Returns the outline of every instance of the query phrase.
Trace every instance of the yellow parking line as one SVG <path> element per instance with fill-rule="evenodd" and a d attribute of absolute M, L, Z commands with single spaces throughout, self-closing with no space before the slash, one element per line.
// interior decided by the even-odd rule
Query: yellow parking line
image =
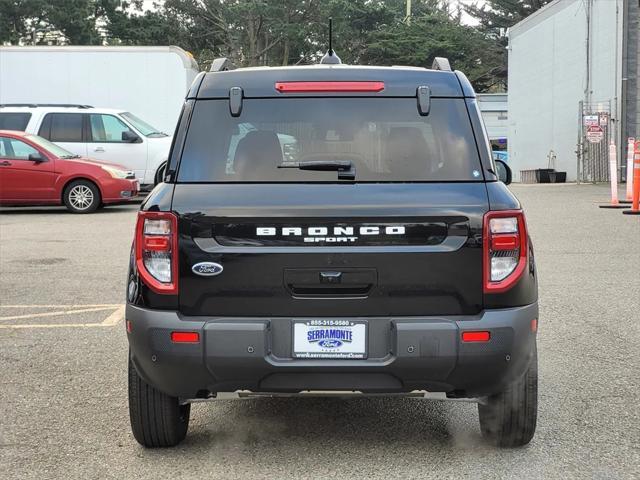
<path fill-rule="evenodd" d="M 54 328 L 74 328 L 111 327 L 116 325 L 124 318 L 125 306 L 120 304 L 115 304 L 108 307 L 92 308 L 87 308 L 76 310 L 71 310 L 63 312 L 47 312 L 47 314 L 43 314 L 23 315 L 11 317 L 0 317 L 0 320 L 23 318 L 49 316 L 53 316 L 48 314 L 53 314 L 58 315 L 98 311 L 109 310 L 116 306 L 116 310 L 114 311 L 101 322 L 97 323 L 70 323 L 48 324 L 0 324 L 0 329 L 32 329 L 43 328 L 47 329 Z"/>
<path fill-rule="evenodd" d="M 110 315 L 100 324 L 103 326 L 113 326 L 117 324 L 124 318 L 125 312 L 125 305 L 121 305 Z"/>
<path fill-rule="evenodd" d="M 100 307 L 109 308 L 115 308 L 120 306 L 122 304 L 86 304 L 78 305 L 80 304 L 54 305 L 4 305 L 0 304 L 0 309 L 3 308 L 102 308 Z"/>
<path fill-rule="evenodd" d="M 99 307 L 97 308 L 88 308 L 72 310 L 60 311 L 49 312 L 30 314 L 7 316 L 0 317 L 0 321 L 9 320 L 26 319 L 30 318 L 49 317 L 54 316 L 67 315 L 77 313 L 83 313 L 99 311 L 109 310 L 114 307 Z"/>

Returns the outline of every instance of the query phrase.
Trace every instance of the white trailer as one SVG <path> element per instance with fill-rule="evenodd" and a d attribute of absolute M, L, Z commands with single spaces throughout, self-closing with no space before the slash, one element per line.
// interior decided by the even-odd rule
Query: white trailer
<path fill-rule="evenodd" d="M 0 104 L 83 104 L 132 112 L 137 116 L 172 135 L 187 91 L 198 70 L 198 65 L 190 54 L 175 46 L 157 47 L 47 46 L 0 46 Z"/>

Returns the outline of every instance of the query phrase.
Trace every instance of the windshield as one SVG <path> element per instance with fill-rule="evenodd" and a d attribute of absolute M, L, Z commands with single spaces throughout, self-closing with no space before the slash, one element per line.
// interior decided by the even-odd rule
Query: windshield
<path fill-rule="evenodd" d="M 153 136 L 167 136 L 167 134 L 160 131 L 146 122 L 129 112 L 122 112 L 120 115 L 125 119 L 137 130 L 143 135 L 148 137 Z"/>
<path fill-rule="evenodd" d="M 295 167 L 302 162 L 349 162 L 355 170 L 355 182 L 483 181 L 480 162 L 464 99 L 432 99 L 430 115 L 420 116 L 415 98 L 325 98 L 244 99 L 242 114 L 237 118 L 230 116 L 228 100 L 198 100 L 195 105 L 178 173 L 178 182 L 337 182 L 337 172 L 317 169 L 279 168 L 284 166 Z"/>
<path fill-rule="evenodd" d="M 79 158 L 79 155 L 74 154 L 42 137 L 35 135 L 25 135 L 31 141 L 59 158 Z"/>

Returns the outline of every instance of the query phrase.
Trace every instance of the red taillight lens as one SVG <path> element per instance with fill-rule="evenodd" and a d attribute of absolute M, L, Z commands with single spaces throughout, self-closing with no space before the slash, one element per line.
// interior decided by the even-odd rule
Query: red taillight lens
<path fill-rule="evenodd" d="M 199 332 L 192 332 L 176 331 L 171 333 L 171 341 L 174 343 L 199 343 Z"/>
<path fill-rule="evenodd" d="M 526 267 L 528 255 L 528 239 L 524 214 L 521 210 L 507 210 L 505 211 L 492 211 L 485 214 L 483 238 L 484 262 L 483 273 L 485 293 L 501 293 L 511 288 L 522 275 Z"/>
<path fill-rule="evenodd" d="M 277 82 L 275 85 L 276 90 L 282 93 L 311 93 L 334 92 L 379 92 L 384 90 L 385 82 L 377 81 L 313 81 L 305 82 L 301 81 L 299 82 Z"/>
<path fill-rule="evenodd" d="M 177 216 L 170 212 L 139 212 L 137 221 L 135 242 L 136 264 L 139 273 L 143 281 L 152 291 L 162 294 L 178 294 Z"/>
<path fill-rule="evenodd" d="M 490 339 L 490 331 L 463 331 L 461 337 L 462 341 L 466 343 L 475 342 L 488 342 Z"/>

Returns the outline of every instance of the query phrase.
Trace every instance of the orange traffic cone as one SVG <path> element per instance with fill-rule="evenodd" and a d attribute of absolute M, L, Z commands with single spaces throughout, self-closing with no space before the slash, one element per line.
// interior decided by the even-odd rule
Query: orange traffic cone
<path fill-rule="evenodd" d="M 621 213 L 631 215 L 640 215 L 640 140 L 635 143 L 634 161 L 633 172 L 633 187 L 632 208 L 629 210 L 625 210 Z"/>

